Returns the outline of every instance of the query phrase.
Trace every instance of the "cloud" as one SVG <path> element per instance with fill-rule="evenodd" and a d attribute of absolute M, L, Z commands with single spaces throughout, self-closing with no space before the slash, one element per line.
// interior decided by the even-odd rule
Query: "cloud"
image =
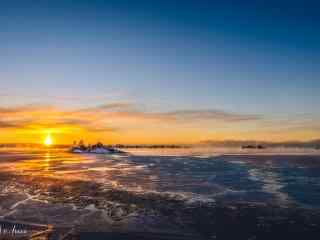
<path fill-rule="evenodd" d="M 145 127 L 149 124 L 158 124 L 171 125 L 177 127 L 183 123 L 195 124 L 200 121 L 231 123 L 239 122 L 260 120 L 261 116 L 253 114 L 247 114 L 235 113 L 219 110 L 180 110 L 165 112 L 145 111 L 139 110 L 139 107 L 131 103 L 121 102 L 109 103 L 89 108 L 79 109 L 70 109 L 58 108 L 53 106 L 37 105 L 31 105 L 0 108 L 0 128 L 19 128 L 23 129 L 70 128 L 68 129 L 80 128 L 95 132 L 114 132 L 123 129 Z"/>
<path fill-rule="evenodd" d="M 17 128 L 25 128 L 25 126 L 26 126 L 31 122 L 29 122 L 25 120 L 16 121 L 18 120 L 11 121 L 7 120 L 0 120 L 0 129 L 4 129 Z"/>
<path fill-rule="evenodd" d="M 138 121 L 166 121 L 171 123 L 174 122 L 179 122 L 179 123 L 191 121 L 211 121 L 218 122 L 218 121 L 227 123 L 230 122 L 235 122 L 254 121 L 263 119 L 262 115 L 252 114 L 237 113 L 220 110 L 211 109 L 205 110 L 198 110 L 190 109 L 162 112 L 141 110 L 141 107 L 130 103 L 110 103 L 106 104 L 93 107 L 79 110 L 73 113 L 83 113 L 91 114 L 95 113 L 108 118 L 126 119 L 130 119 Z"/>
<path fill-rule="evenodd" d="M 29 111 L 39 108 L 39 106 L 37 107 L 33 105 L 24 105 L 26 106 L 10 107 L 0 107 L 0 116 L 3 115 L 8 114 L 21 113 L 27 111 Z"/>
<path fill-rule="evenodd" d="M 2 93 L 0 89 L 0 98 L 9 98 L 13 96 L 17 96 L 21 99 L 23 99 L 27 101 L 34 100 L 43 100 L 44 97 L 50 100 L 50 101 L 59 102 L 64 102 L 68 103 L 73 102 L 77 103 L 80 102 L 90 102 L 105 101 L 113 97 L 122 97 L 128 95 L 124 92 L 116 89 L 109 90 L 111 91 L 105 92 L 105 90 L 102 94 L 98 95 L 77 95 L 73 94 L 68 96 L 64 95 L 56 95 L 58 94 L 51 95 L 47 93 L 33 94 L 26 94 L 25 91 L 15 91 L 11 92 L 7 91 L 2 91 Z"/>
<path fill-rule="evenodd" d="M 263 118 L 259 115 L 253 114 L 244 114 L 228 112 L 220 110 L 178 110 L 180 111 L 175 111 L 164 113 L 164 116 L 167 116 L 173 118 L 177 120 L 211 120 L 229 122 L 237 122 L 248 121 L 259 120 Z"/>
<path fill-rule="evenodd" d="M 0 129 L 3 128 L 13 128 L 18 126 L 15 124 L 4 121 L 0 121 Z"/>
<path fill-rule="evenodd" d="M 84 112 L 88 111 L 90 112 L 91 111 L 134 111 L 135 107 L 135 105 L 131 103 L 121 102 L 116 102 L 114 103 L 108 103 L 96 106 L 97 107 L 91 107 L 83 109 L 78 110 Z"/>
<path fill-rule="evenodd" d="M 11 130 L 23 130 L 23 133 L 42 133 L 47 130 L 58 133 L 65 133 L 71 135 L 80 135 L 83 130 L 98 138 L 114 136 L 119 140 L 131 138 L 132 142 L 136 139 L 144 137 L 144 139 L 156 140 L 156 136 L 163 140 L 167 134 L 183 141 L 186 136 L 194 140 L 209 139 L 213 137 L 217 139 L 241 139 L 245 138 L 260 139 L 264 139 L 268 138 L 273 140 L 288 139 L 310 139 L 315 138 L 320 128 L 316 117 L 312 116 L 307 116 L 287 118 L 269 118 L 263 115 L 232 112 L 216 109 L 180 109 L 173 111 L 149 111 L 139 105 L 125 102 L 112 102 L 101 105 L 85 108 L 74 109 L 44 105 L 30 105 L 10 107 L 0 107 L 0 130 L 5 130 L 8 135 Z"/>

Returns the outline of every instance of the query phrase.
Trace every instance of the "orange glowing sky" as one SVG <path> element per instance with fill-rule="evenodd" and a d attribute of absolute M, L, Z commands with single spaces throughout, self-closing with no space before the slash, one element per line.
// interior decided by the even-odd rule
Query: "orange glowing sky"
<path fill-rule="evenodd" d="M 141 110 L 133 104 L 125 103 L 111 103 L 103 105 L 78 109 L 71 109 L 39 105 L 31 105 L 0 108 L 0 116 L 1 142 L 24 143 L 42 143 L 49 133 L 55 144 L 69 144 L 76 140 L 82 139 L 88 142 L 102 141 L 110 144 L 119 143 L 128 144 L 195 143 L 206 140 L 225 140 L 229 139 L 242 140 L 286 141 L 293 140 L 311 140 L 317 138 L 320 132 L 317 123 L 313 120 L 307 120 L 297 117 L 293 120 L 282 118 L 270 118 L 260 115 L 229 112 L 218 110 L 180 110 L 168 112 L 161 112 Z"/>

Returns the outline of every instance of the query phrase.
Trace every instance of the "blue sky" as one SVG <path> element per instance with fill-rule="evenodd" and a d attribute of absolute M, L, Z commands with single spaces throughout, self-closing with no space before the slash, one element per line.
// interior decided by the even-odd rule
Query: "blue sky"
<path fill-rule="evenodd" d="M 0 77 L 1 81 L 0 102 L 2 107 L 13 107 L 31 104 L 53 105 L 58 107 L 77 108 L 90 107 L 113 102 L 131 103 L 146 111 L 164 112 L 186 110 L 218 110 L 243 114 L 259 114 L 271 119 L 282 117 L 294 118 L 304 113 L 315 122 L 320 115 L 318 105 L 320 101 L 320 67 L 320 18 L 318 13 L 319 5 L 314 1 L 225 1 L 126 1 L 81 1 L 13 1 L 1 3 L 0 18 Z"/>

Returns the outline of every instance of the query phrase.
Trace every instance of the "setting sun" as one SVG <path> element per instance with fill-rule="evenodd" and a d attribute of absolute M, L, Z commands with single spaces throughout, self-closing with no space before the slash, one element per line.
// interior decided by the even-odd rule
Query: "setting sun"
<path fill-rule="evenodd" d="M 44 145 L 48 146 L 52 145 L 53 142 L 52 141 L 51 135 L 49 134 L 48 134 L 45 139 L 44 141 Z"/>

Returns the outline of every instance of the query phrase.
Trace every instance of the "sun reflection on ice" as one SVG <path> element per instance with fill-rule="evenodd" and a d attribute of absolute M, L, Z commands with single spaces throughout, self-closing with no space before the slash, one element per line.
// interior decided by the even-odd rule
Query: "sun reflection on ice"
<path fill-rule="evenodd" d="M 45 154 L 44 169 L 45 171 L 49 171 L 50 169 L 50 163 L 51 157 L 50 152 L 48 152 Z"/>

